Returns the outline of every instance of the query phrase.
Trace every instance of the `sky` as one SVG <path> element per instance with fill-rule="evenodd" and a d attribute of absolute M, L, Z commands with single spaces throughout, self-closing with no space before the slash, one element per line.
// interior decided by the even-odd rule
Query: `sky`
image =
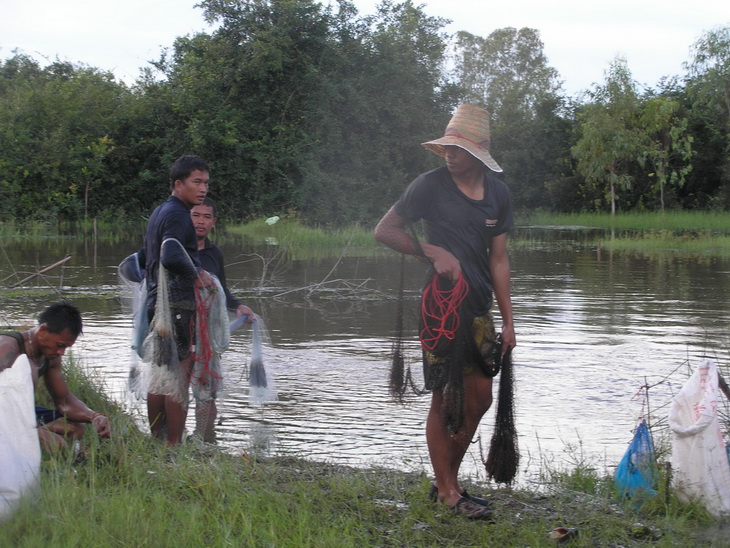
<path fill-rule="evenodd" d="M 624 57 L 635 80 L 642 86 L 656 86 L 662 76 L 685 75 L 683 64 L 690 60 L 690 47 L 703 33 L 721 26 L 730 26 L 730 0 L 552 0 L 424 0 L 415 4 L 424 4 L 425 14 L 453 20 L 444 30 L 451 32 L 462 30 L 485 37 L 497 29 L 507 27 L 529 27 L 539 30 L 549 65 L 557 70 L 566 92 L 573 95 L 603 82 L 606 70 L 617 56 Z M 15 50 L 32 56 L 43 64 L 59 59 L 111 71 L 118 77 L 131 85 L 148 61 L 158 59 L 162 50 L 172 45 L 176 37 L 212 30 L 204 20 L 200 9 L 194 7 L 195 0 L 0 0 L 3 28 L 0 38 L 0 59 L 8 59 Z M 378 0 L 353 0 L 362 15 L 374 13 Z"/>

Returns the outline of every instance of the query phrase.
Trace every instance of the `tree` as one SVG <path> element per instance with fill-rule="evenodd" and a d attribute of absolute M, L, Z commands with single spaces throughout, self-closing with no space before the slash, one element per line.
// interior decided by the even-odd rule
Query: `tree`
<path fill-rule="evenodd" d="M 579 116 L 579 139 L 572 148 L 572 152 L 577 162 L 577 170 L 585 179 L 587 192 L 597 190 L 610 204 L 611 214 L 615 216 L 618 191 L 630 187 L 632 182 L 631 169 L 642 155 L 645 145 L 645 136 L 638 125 L 640 106 L 635 83 L 624 59 L 619 57 L 614 60 L 607 72 L 604 86 L 597 86 L 592 96 L 594 102 L 585 106 Z"/>
<path fill-rule="evenodd" d="M 79 219 L 85 211 L 93 215 L 98 212 L 97 207 L 109 202 L 104 193 L 126 178 L 130 173 L 118 173 L 109 169 L 109 164 L 94 157 L 91 149 L 103 139 L 112 139 L 117 125 L 118 110 L 129 93 L 125 85 L 115 81 L 111 74 L 87 67 L 58 61 L 42 69 L 31 58 L 16 56 L 0 65 L 0 164 L 3 168 L 0 177 L 0 189 L 6 192 L 9 203 L 3 206 L 4 211 L 17 218 L 34 218 L 54 221 Z M 107 183 L 99 191 L 99 201 L 86 200 L 88 193 L 82 191 L 88 181 L 86 174 L 93 173 L 93 179 Z"/>
<path fill-rule="evenodd" d="M 477 101 L 493 114 L 495 121 L 511 111 L 519 111 L 535 115 L 538 105 L 546 99 L 556 97 L 560 88 L 557 71 L 547 65 L 547 59 L 543 52 L 543 44 L 536 29 L 526 28 L 518 29 L 509 27 L 493 31 L 486 39 L 463 31 L 457 33 L 455 43 L 455 76 L 457 81 L 466 91 L 465 99 Z"/>
<path fill-rule="evenodd" d="M 692 45 L 692 59 L 687 65 L 687 75 L 685 83 L 689 130 L 694 140 L 695 155 L 692 172 L 687 178 L 686 199 L 689 205 L 696 207 L 706 207 L 713 204 L 726 208 L 730 207 L 730 27 L 719 27 L 704 34 Z"/>
<path fill-rule="evenodd" d="M 516 29 L 511 27 L 496 30 L 484 39 L 466 32 L 457 32 L 454 47 L 455 68 L 454 78 L 463 91 L 463 100 L 483 105 L 492 115 L 492 147 L 509 180 L 516 204 L 522 207 L 539 207 L 546 203 L 547 182 L 561 179 L 568 175 L 569 163 L 563 160 L 569 155 L 571 126 L 563 117 L 564 103 L 559 95 L 560 86 L 557 71 L 548 65 L 538 30 L 528 28 Z"/>
<path fill-rule="evenodd" d="M 653 168 L 652 176 L 655 178 L 660 197 L 660 208 L 663 213 L 665 206 L 665 186 L 683 187 L 686 175 L 693 169 L 690 161 L 693 155 L 692 143 L 694 139 L 687 132 L 688 123 L 686 118 L 679 118 L 678 113 L 681 106 L 679 102 L 663 97 L 650 98 L 644 103 L 640 120 L 640 127 L 646 132 L 649 145 L 644 153 L 644 158 Z"/>
<path fill-rule="evenodd" d="M 328 8 L 312 0 L 202 0 L 201 5 L 209 22 L 219 24 L 215 33 L 177 39 L 172 52 L 156 63 L 166 79 L 161 83 L 146 81 L 149 90 L 156 90 L 171 102 L 169 123 L 178 140 L 177 150 L 195 150 L 214 168 L 211 193 L 239 217 L 295 211 L 308 221 L 331 224 L 377 218 L 412 176 L 423 169 L 429 155 L 418 144 L 432 137 L 433 127 L 440 127 L 445 108 L 440 90 L 442 57 L 445 46 L 440 30 L 443 20 L 428 17 L 410 2 L 383 1 L 374 16 L 359 19 L 353 5 L 343 0 Z"/>

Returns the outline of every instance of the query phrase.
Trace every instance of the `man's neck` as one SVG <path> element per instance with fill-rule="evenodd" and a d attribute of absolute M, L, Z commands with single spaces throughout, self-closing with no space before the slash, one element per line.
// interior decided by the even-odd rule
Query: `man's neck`
<path fill-rule="evenodd" d="M 202 250 L 205 248 L 206 238 L 208 237 L 198 237 L 197 240 L 197 244 L 198 244 L 197 248 L 198 250 Z"/>
<path fill-rule="evenodd" d="M 36 348 L 36 343 L 34 343 L 33 338 L 36 329 L 31 329 L 26 331 L 27 335 L 27 340 L 26 353 L 29 359 L 35 363 L 36 363 L 38 358 L 36 356 L 37 351 Z"/>

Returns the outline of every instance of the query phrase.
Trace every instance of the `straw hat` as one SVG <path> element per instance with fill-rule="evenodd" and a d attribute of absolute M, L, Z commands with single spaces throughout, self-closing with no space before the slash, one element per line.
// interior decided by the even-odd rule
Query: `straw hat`
<path fill-rule="evenodd" d="M 454 145 L 466 150 L 481 161 L 491 170 L 497 172 L 502 172 L 502 169 L 492 157 L 489 152 L 490 135 L 489 122 L 489 115 L 487 111 L 474 105 L 462 104 L 458 108 L 448 124 L 443 137 L 421 144 L 428 150 L 442 157 L 445 155 L 444 145 Z"/>

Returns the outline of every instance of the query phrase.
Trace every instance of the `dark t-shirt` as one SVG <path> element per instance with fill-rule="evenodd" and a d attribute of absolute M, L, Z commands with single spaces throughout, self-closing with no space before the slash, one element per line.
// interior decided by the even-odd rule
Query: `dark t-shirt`
<path fill-rule="evenodd" d="M 193 304 L 195 300 L 194 286 L 199 266 L 196 235 L 188 207 L 178 198 L 171 196 L 156 208 L 148 221 L 143 249 L 145 255 L 139 259 L 147 271 L 147 287 L 148 291 L 147 308 L 152 309 L 156 303 L 158 272 L 160 261 L 169 272 L 170 303 L 178 303 L 186 301 Z M 167 243 L 161 251 L 162 242 L 172 237 L 181 243 L 185 250 L 173 242 Z"/>
<path fill-rule="evenodd" d="M 227 286 L 227 282 L 224 269 L 224 262 L 222 253 L 218 247 L 206 238 L 204 249 L 198 251 L 198 255 L 201 266 L 204 270 L 217 276 L 224 290 L 226 297 L 226 305 L 229 310 L 235 310 L 241 303 L 232 295 Z"/>
<path fill-rule="evenodd" d="M 418 176 L 406 189 L 395 206 L 396 213 L 410 222 L 424 220 L 428 242 L 451 252 L 460 262 L 462 270 L 470 288 L 467 300 L 473 313 L 478 316 L 484 314 L 491 308 L 493 300 L 492 276 L 489 267 L 489 251 L 492 238 L 513 229 L 513 214 L 509 189 L 503 182 L 486 171 L 484 179 L 484 199 L 474 200 L 464 195 L 453 181 L 447 168 L 443 167 Z"/>

